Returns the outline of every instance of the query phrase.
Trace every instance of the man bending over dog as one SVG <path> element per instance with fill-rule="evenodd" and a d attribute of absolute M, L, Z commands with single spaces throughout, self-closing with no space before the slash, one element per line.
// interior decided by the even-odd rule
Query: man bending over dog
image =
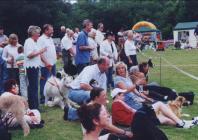
<path fill-rule="evenodd" d="M 90 84 L 91 79 L 92 80 L 95 80 L 98 84 L 98 86 L 106 90 L 106 84 L 107 80 L 105 72 L 108 70 L 110 62 L 108 57 L 103 57 L 98 60 L 97 64 L 85 67 L 83 70 L 69 86 L 70 86 L 69 94 L 68 97 L 73 101 L 79 104 L 82 104 L 86 102 L 90 99 L 90 92 L 92 89 L 93 88 Z"/>

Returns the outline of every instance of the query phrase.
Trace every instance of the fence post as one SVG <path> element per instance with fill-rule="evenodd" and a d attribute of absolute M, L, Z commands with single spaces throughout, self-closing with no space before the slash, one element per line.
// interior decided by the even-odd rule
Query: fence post
<path fill-rule="evenodd" d="M 161 55 L 160 57 L 160 87 L 161 85 Z"/>

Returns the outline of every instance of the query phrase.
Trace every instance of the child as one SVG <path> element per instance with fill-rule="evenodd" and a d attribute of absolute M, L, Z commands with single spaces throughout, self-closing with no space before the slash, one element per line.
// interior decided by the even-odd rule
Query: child
<path fill-rule="evenodd" d="M 20 86 L 20 90 L 21 94 L 24 98 L 28 99 L 27 94 L 27 89 L 28 83 L 26 75 L 26 71 L 24 67 L 24 58 L 23 47 L 21 46 L 19 47 L 18 48 L 18 54 L 19 54 L 17 58 L 16 59 L 17 66 L 19 67 L 19 74 Z"/>

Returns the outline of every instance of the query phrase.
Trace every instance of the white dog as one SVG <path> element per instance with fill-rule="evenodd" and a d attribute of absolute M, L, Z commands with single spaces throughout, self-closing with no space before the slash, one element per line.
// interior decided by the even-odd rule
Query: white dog
<path fill-rule="evenodd" d="M 45 105 L 47 105 L 51 107 L 57 105 L 59 105 L 63 110 L 66 103 L 68 106 L 72 106 L 71 105 L 77 108 L 80 107 L 77 104 L 72 101 L 68 99 L 68 84 L 72 82 L 73 80 L 74 79 L 70 76 L 66 75 L 61 80 L 55 77 L 56 76 L 51 76 L 47 81 L 44 87 L 45 103 Z M 50 96 L 51 97 L 53 98 L 52 101 L 49 101 Z"/>

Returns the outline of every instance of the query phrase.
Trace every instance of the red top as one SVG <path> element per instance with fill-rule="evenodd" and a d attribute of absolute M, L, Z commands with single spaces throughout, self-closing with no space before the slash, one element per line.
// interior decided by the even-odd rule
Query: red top
<path fill-rule="evenodd" d="M 133 118 L 135 114 L 136 111 L 129 107 L 127 104 L 120 100 L 116 100 L 118 101 L 114 101 L 112 104 L 112 120 L 113 124 L 117 124 L 130 126 L 133 120 Z"/>

